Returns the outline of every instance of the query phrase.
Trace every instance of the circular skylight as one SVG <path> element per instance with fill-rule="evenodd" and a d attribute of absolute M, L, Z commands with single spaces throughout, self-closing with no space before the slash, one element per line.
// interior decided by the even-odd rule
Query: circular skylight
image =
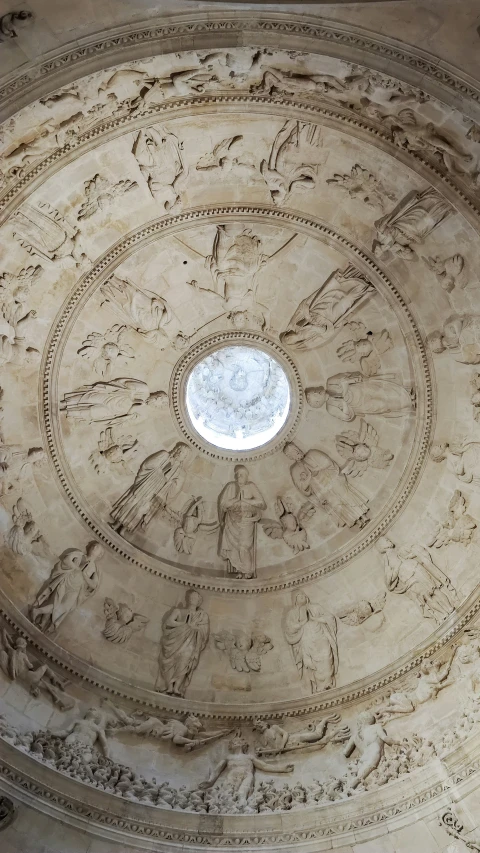
<path fill-rule="evenodd" d="M 190 373 L 186 388 L 186 404 L 191 421 L 198 433 L 208 442 L 220 448 L 237 451 L 254 449 L 268 442 L 281 430 L 288 416 L 290 404 L 290 392 L 288 380 L 284 370 L 277 361 L 261 349 L 243 345 L 234 345 L 219 348 L 197 363 Z"/>

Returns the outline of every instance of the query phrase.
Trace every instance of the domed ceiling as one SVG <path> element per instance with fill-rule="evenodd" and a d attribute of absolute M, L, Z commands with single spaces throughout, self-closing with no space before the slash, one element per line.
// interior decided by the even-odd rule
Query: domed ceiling
<path fill-rule="evenodd" d="M 302 49 L 291 50 L 269 45 L 181 50 L 113 65 L 46 92 L 3 124 L 0 319 L 2 410 L 0 465 L 3 735 L 10 770 L 94 808 L 97 822 L 118 819 L 141 847 L 147 824 L 158 844 L 211 845 L 233 844 L 304 843 L 298 827 L 310 827 L 313 840 L 346 816 L 402 801 L 441 778 L 459 744 L 476 729 L 480 647 L 477 627 L 480 496 L 480 353 L 478 195 L 480 180 L 478 105 L 464 92 L 465 115 L 452 107 L 452 91 L 426 79 L 423 88 L 363 65 Z M 290 812 L 308 808 L 300 824 Z"/>

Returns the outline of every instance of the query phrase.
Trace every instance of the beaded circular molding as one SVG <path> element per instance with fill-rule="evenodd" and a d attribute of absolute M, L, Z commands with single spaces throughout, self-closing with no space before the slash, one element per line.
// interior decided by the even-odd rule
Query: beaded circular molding
<path fill-rule="evenodd" d="M 431 381 L 421 337 L 411 313 L 393 284 L 365 254 L 320 221 L 265 206 L 233 206 L 198 210 L 160 219 L 122 239 L 79 281 L 52 328 L 44 366 L 45 429 L 50 455 L 67 497 L 96 536 L 128 560 L 157 575 L 209 589 L 245 593 L 285 588 L 336 570 L 369 545 L 390 524 L 412 492 L 425 455 L 431 426 Z M 281 289 L 286 295 L 284 313 L 270 332 L 227 329 L 227 312 L 203 323 L 189 335 L 183 332 L 182 305 L 178 305 L 176 330 L 152 343 L 150 334 L 139 335 L 138 347 L 145 345 L 146 380 L 132 380 L 154 399 L 169 391 L 171 416 L 167 407 L 140 405 L 149 428 L 146 442 L 135 455 L 124 486 L 105 474 L 99 493 L 98 480 L 85 474 L 88 467 L 78 450 L 78 436 L 83 437 L 80 409 L 91 406 L 90 395 L 106 387 L 100 382 L 77 388 L 72 387 L 72 363 L 88 342 L 89 319 L 105 304 L 126 295 L 118 284 L 130 259 L 141 260 L 143 253 L 158 252 L 168 239 L 180 246 L 211 239 L 223 229 L 234 229 L 244 239 L 273 246 L 293 245 L 298 237 L 307 268 L 316 267 L 327 250 L 331 257 L 328 279 L 334 287 L 359 287 L 367 324 L 385 328 L 385 334 L 399 346 L 394 358 L 404 384 L 391 387 L 395 403 L 399 394 L 411 409 L 407 416 L 386 418 L 396 459 L 382 478 L 373 472 L 370 490 L 352 489 L 354 507 L 365 507 L 354 519 L 332 518 L 322 508 L 322 494 L 313 501 L 314 522 L 307 527 L 308 545 L 300 549 L 271 549 L 271 538 L 256 530 L 256 564 L 253 576 L 232 577 L 222 550 L 222 518 L 218 516 L 218 497 L 234 479 L 233 462 L 247 461 L 249 478 L 260 494 L 263 508 L 257 521 L 270 517 L 272 503 L 281 496 L 277 480 L 291 472 L 290 497 L 301 505 L 302 495 L 295 487 L 295 460 L 281 450 L 287 440 L 304 452 L 323 449 L 325 440 L 350 442 L 344 424 L 314 406 L 305 407 L 302 388 L 318 384 L 328 385 L 339 342 L 312 350 L 297 344 L 291 323 L 298 305 L 298 284 L 281 280 L 281 264 L 261 286 Z M 193 365 L 217 346 L 233 342 L 253 344 L 276 357 L 288 375 L 293 398 L 286 424 L 280 434 L 264 447 L 238 454 L 215 448 L 196 434 L 186 413 L 183 386 Z M 144 521 L 136 497 L 142 463 L 173 451 L 181 440 L 190 448 L 175 482 L 183 482 L 183 501 L 190 492 L 191 506 L 161 498 Z M 173 548 L 174 531 L 183 526 L 183 511 L 196 531 L 190 547 Z M 375 378 L 354 393 L 373 398 L 383 383 Z M 170 293 L 149 294 L 157 309 Z M 95 409 L 93 420 L 112 423 Z M 125 382 L 117 370 L 110 382 Z M 342 377 L 353 377 L 356 371 L 346 370 Z M 173 495 L 168 486 L 161 494 Z M 216 329 L 197 340 L 200 333 Z M 195 535 L 207 528 L 209 535 Z M 185 308 L 192 316 L 190 301 Z"/>

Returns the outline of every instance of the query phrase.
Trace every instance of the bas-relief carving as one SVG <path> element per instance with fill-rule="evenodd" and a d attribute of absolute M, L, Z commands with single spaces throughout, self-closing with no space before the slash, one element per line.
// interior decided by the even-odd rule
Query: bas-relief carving
<path fill-rule="evenodd" d="M 276 723 L 268 723 L 263 720 L 255 720 L 253 728 L 260 733 L 256 750 L 256 755 L 276 755 L 291 751 L 323 749 L 329 743 L 342 743 L 350 738 L 350 730 L 348 726 L 344 725 L 339 728 L 338 724 L 342 721 L 339 714 L 333 713 L 320 720 L 311 723 L 304 729 L 290 733 Z"/>
<path fill-rule="evenodd" d="M 43 273 L 42 267 L 38 265 L 21 269 L 17 274 L 5 272 L 0 277 L 0 365 L 11 364 L 19 366 L 38 361 L 40 357 L 39 351 L 30 345 L 34 341 L 35 321 L 37 316 L 36 311 L 28 308 L 28 302 L 31 287 Z"/>
<path fill-rule="evenodd" d="M 290 498 L 283 496 L 276 499 L 274 506 L 278 521 L 266 518 L 261 518 L 260 523 L 265 533 L 272 539 L 282 539 L 289 548 L 296 554 L 310 547 L 307 536 L 307 531 L 303 525 L 308 520 L 315 514 L 315 507 L 308 501 L 303 504 L 296 513 L 294 503 Z"/>
<path fill-rule="evenodd" d="M 324 609 L 321 605 L 313 603 L 304 592 L 296 593 L 294 605 L 288 611 L 285 618 L 284 629 L 285 639 L 291 647 L 295 663 L 300 676 L 309 682 L 312 694 L 335 686 L 335 680 L 339 663 L 337 639 L 337 626 L 336 617 Z"/>
<path fill-rule="evenodd" d="M 341 620 L 344 624 L 355 627 L 362 624 L 367 620 L 371 620 L 370 626 L 370 630 L 377 630 L 384 623 L 383 609 L 386 602 L 386 592 L 382 592 L 377 594 L 372 600 L 360 599 L 351 604 L 347 605 L 336 612 L 336 617 Z M 378 618 L 373 620 L 374 615 Z"/>
<path fill-rule="evenodd" d="M 265 501 L 257 486 L 249 478 L 249 471 L 244 465 L 236 465 L 234 471 L 234 480 L 226 485 L 220 495 L 218 501 L 220 529 L 219 554 L 227 562 L 227 572 L 238 577 L 251 578 L 256 577 L 256 546 L 257 526 L 266 507 Z"/>
<path fill-rule="evenodd" d="M 76 353 L 86 360 L 92 361 L 93 370 L 108 381 L 111 377 L 114 370 L 120 367 L 124 367 L 128 359 L 134 358 L 134 351 L 132 347 L 125 343 L 125 338 L 128 331 L 127 327 L 116 324 L 102 333 L 98 332 L 90 333 Z"/>
<path fill-rule="evenodd" d="M 144 290 L 128 280 L 112 275 L 100 288 L 102 303 L 112 310 L 126 326 L 136 332 L 147 342 L 159 345 L 165 342 L 167 335 L 164 327 L 171 322 L 173 315 L 166 301 L 156 293 L 148 290 Z"/>
<path fill-rule="evenodd" d="M 350 781 L 350 788 L 355 789 L 369 776 L 372 771 L 377 769 L 384 755 L 385 745 L 393 745 L 394 741 L 386 732 L 384 728 L 377 720 L 375 715 L 367 710 L 358 715 L 354 731 L 344 748 L 345 757 L 350 757 L 358 749 L 359 757 L 358 762 L 352 766 L 352 777 Z"/>
<path fill-rule="evenodd" d="M 376 544 L 378 550 L 383 557 L 385 577 L 385 581 L 388 591 L 397 594 L 405 594 L 407 598 L 416 603 L 425 618 L 432 618 L 439 624 L 453 612 L 457 603 L 457 594 L 449 578 L 433 561 L 427 549 L 419 545 L 405 545 L 397 549 L 395 545 L 386 537 L 381 537 Z"/>
<path fill-rule="evenodd" d="M 122 435 L 110 426 L 101 431 L 97 446 L 98 449 L 90 453 L 89 460 L 97 474 L 104 475 L 113 469 L 114 473 L 118 472 L 125 475 L 130 475 L 134 473 L 134 469 L 132 465 L 138 452 L 139 447 L 138 440 L 129 435 Z"/>
<path fill-rule="evenodd" d="M 52 262 L 70 257 L 74 262 L 76 267 L 83 265 L 88 259 L 81 247 L 81 237 L 79 229 L 71 226 L 56 210 L 46 203 L 40 203 L 36 206 L 26 203 L 12 216 L 13 233 L 23 247 L 31 254 Z"/>
<path fill-rule="evenodd" d="M 427 339 L 431 350 L 435 354 L 441 354 L 447 351 L 455 355 L 455 361 L 466 364 L 480 364 L 480 315 L 461 315 L 453 314 L 444 322 L 442 331 L 435 331 L 429 334 Z"/>
<path fill-rule="evenodd" d="M 198 664 L 200 656 L 208 641 L 210 629 L 210 623 L 208 615 L 201 607 L 203 600 L 199 592 L 189 589 L 186 595 L 185 603 L 173 608 L 164 618 L 162 625 L 162 633 L 159 663 L 159 676 L 157 680 L 157 689 L 171 695 L 183 697 Z"/>
<path fill-rule="evenodd" d="M 238 672 L 261 672 L 262 657 L 274 648 L 270 638 L 261 631 L 253 630 L 248 633 L 242 630 L 236 630 L 230 631 L 225 629 L 213 634 L 214 647 L 227 654 L 232 669 Z"/>
<path fill-rule="evenodd" d="M 112 723 L 107 731 L 113 735 L 123 732 L 131 733 L 144 738 L 150 738 L 166 742 L 170 742 L 174 745 L 183 748 L 183 752 L 190 752 L 231 734 L 233 730 L 226 728 L 217 730 L 206 728 L 200 719 L 193 714 L 188 714 L 183 721 L 176 718 L 163 721 L 157 717 L 151 716 L 144 712 L 135 712 L 132 716 L 125 713 L 117 707 L 116 714 L 119 718 L 117 723 Z"/>
<path fill-rule="evenodd" d="M 27 642 L 23 637 L 19 636 L 13 639 L 4 628 L 1 635 L 0 667 L 5 675 L 14 682 L 18 682 L 27 689 L 32 696 L 37 697 L 43 692 L 48 696 L 51 701 L 63 711 L 70 710 L 74 707 L 74 700 L 64 694 L 69 682 L 56 674 L 45 664 L 34 662 L 30 659 Z"/>
<path fill-rule="evenodd" d="M 388 468 L 394 457 L 391 451 L 379 447 L 379 436 L 374 428 L 361 418 L 358 432 L 351 430 L 342 433 L 336 436 L 336 447 L 338 452 L 346 461 L 341 471 L 347 476 L 362 476 L 369 467 L 380 470 Z"/>
<path fill-rule="evenodd" d="M 329 378 L 324 386 L 307 389 L 306 394 L 307 403 L 313 408 L 321 408 L 324 404 L 327 412 L 335 417 L 345 421 L 353 421 L 357 416 L 374 415 L 381 415 L 388 418 L 396 418 L 408 415 L 415 410 L 415 392 L 413 388 L 407 389 L 388 374 L 387 376 L 365 376 L 359 371 L 351 371 L 337 374 Z"/>
<path fill-rule="evenodd" d="M 107 424 L 111 427 L 118 423 L 123 424 L 128 421 L 134 421 L 146 415 L 149 407 L 165 407 L 168 402 L 167 394 L 163 391 L 150 392 L 148 385 L 144 381 L 128 377 L 113 379 L 108 382 L 97 382 L 90 385 L 85 385 L 74 391 L 66 392 L 60 404 L 60 411 L 64 411 L 67 418 L 74 422 L 82 422 Z"/>
<path fill-rule="evenodd" d="M 293 772 L 294 764 L 282 764 L 265 761 L 250 752 L 249 745 L 239 731 L 232 738 L 229 744 L 229 753 L 211 770 L 207 780 L 199 784 L 199 789 L 209 791 L 204 800 L 208 803 L 210 812 L 219 813 L 225 810 L 238 810 L 245 814 L 257 812 L 254 795 L 255 781 L 255 771 L 260 770 L 267 773 L 286 773 Z"/>
<path fill-rule="evenodd" d="M 455 683 L 455 679 L 450 673 L 457 650 L 455 646 L 446 660 L 425 660 L 421 663 L 416 683 L 410 679 L 410 685 L 402 691 L 397 690 L 391 693 L 386 701 L 375 707 L 375 716 L 385 722 L 394 717 L 412 713 L 421 705 L 437 698 L 440 691 Z"/>
<path fill-rule="evenodd" d="M 43 467 L 43 463 L 45 459 L 45 451 L 39 447 L 33 447 L 25 449 L 19 445 L 9 445 L 0 443 L 0 497 L 14 493 L 21 490 L 25 481 L 32 476 L 36 468 Z"/>
<path fill-rule="evenodd" d="M 186 478 L 186 468 L 191 454 L 190 447 L 179 441 L 171 451 L 161 450 L 149 456 L 143 461 L 138 470 L 133 483 L 114 504 L 110 513 L 114 529 L 122 535 L 132 533 L 139 527 L 145 529 L 158 511 L 170 506 L 181 490 Z"/>
<path fill-rule="evenodd" d="M 437 463 L 446 462 L 448 470 L 460 481 L 466 483 L 470 483 L 477 487 L 480 485 L 480 441 L 464 439 L 450 445 L 448 442 L 434 442 L 431 447 L 430 452 L 431 459 Z"/>
<path fill-rule="evenodd" d="M 288 120 L 276 136 L 271 149 L 268 161 L 262 160 L 260 166 L 260 172 L 268 187 L 272 201 L 277 205 L 288 203 L 291 193 L 296 190 L 301 191 L 314 189 L 317 182 L 319 166 L 324 163 L 326 156 L 322 149 L 323 143 L 319 126 L 293 120 Z"/>
<path fill-rule="evenodd" d="M 357 198 L 368 206 L 373 207 L 379 207 L 383 212 L 387 200 L 394 201 L 395 195 L 386 189 L 382 183 L 374 175 L 358 163 L 351 167 L 350 174 L 346 173 L 344 174 L 336 173 L 330 178 L 325 181 L 329 185 L 334 185 L 343 191 L 347 193 L 350 198 Z"/>
<path fill-rule="evenodd" d="M 135 139 L 132 151 L 153 198 L 159 201 L 165 210 L 171 212 L 180 201 L 180 191 L 187 175 L 183 159 L 182 151 L 183 145 L 174 134 L 159 126 L 141 129 Z M 153 87 L 148 91 L 151 96 Z"/>
<path fill-rule="evenodd" d="M 46 556 L 48 553 L 48 547 L 45 539 L 36 523 L 32 514 L 23 498 L 19 498 L 12 508 L 12 525 L 4 535 L 4 540 L 8 547 L 16 554 L 23 556 L 31 553 L 40 556 Z"/>
<path fill-rule="evenodd" d="M 0 796 L 0 831 L 5 830 L 12 823 L 16 816 L 17 810 L 12 800 L 4 796 Z"/>
<path fill-rule="evenodd" d="M 448 807 L 441 815 L 439 822 L 440 826 L 445 829 L 448 835 L 462 842 L 467 850 L 477 851 L 479 853 L 480 849 L 480 837 L 478 833 L 473 831 L 469 832 L 465 830 L 464 826 L 454 813 L 453 807 Z M 452 849 L 451 853 L 457 853 L 457 849 L 455 846 L 455 850 Z M 451 848 L 449 847 L 446 853 L 450 853 Z"/>
<path fill-rule="evenodd" d="M 369 520 L 369 509 L 368 502 L 359 490 L 352 486 L 338 464 L 327 454 L 320 450 L 315 449 L 304 452 L 296 445 L 291 442 L 287 442 L 283 450 L 288 459 L 292 461 L 290 472 L 293 483 L 301 494 L 305 498 L 315 507 L 323 510 L 334 522 L 338 527 L 358 525 L 361 529 Z"/>
<path fill-rule="evenodd" d="M 374 223 L 376 238 L 373 242 L 372 249 L 375 256 L 381 258 L 389 251 L 400 258 L 407 260 L 413 260 L 416 255 L 414 247 L 423 243 L 437 226 L 453 213 L 451 205 L 447 202 L 432 187 L 422 191 L 411 191 L 400 201 L 392 211 Z"/>
<path fill-rule="evenodd" d="M 465 498 L 459 490 L 455 490 L 451 499 L 448 505 L 448 513 L 445 518 L 438 526 L 430 540 L 427 544 L 431 547 L 441 548 L 450 544 L 456 543 L 468 546 L 471 542 L 475 531 L 477 527 L 475 520 L 467 512 L 467 502 Z"/>
<path fill-rule="evenodd" d="M 123 179 L 113 184 L 98 174 L 97 174 L 84 183 L 84 192 L 86 197 L 86 201 L 82 203 L 77 214 L 77 221 L 89 218 L 99 211 L 104 211 L 112 205 L 115 199 L 129 192 L 138 186 L 137 182 L 127 179 Z"/>
<path fill-rule="evenodd" d="M 464 258 L 461 254 L 457 253 L 452 256 L 442 259 L 439 256 L 435 257 L 425 257 L 424 259 L 428 267 L 435 275 L 442 288 L 449 294 L 456 286 L 463 288 L 467 285 L 463 275 L 465 264 Z"/>
<path fill-rule="evenodd" d="M 133 612 L 129 605 L 121 602 L 118 604 L 110 598 L 105 598 L 104 603 L 105 626 L 102 632 L 103 636 L 112 643 L 119 644 L 127 643 L 133 634 L 142 630 L 150 620 L 138 613 Z"/>
<path fill-rule="evenodd" d="M 344 325 L 349 314 L 363 302 L 365 298 L 372 294 L 374 289 L 371 283 L 358 269 L 351 265 L 342 271 L 336 269 L 315 292 L 301 302 L 288 324 L 287 329 L 280 334 L 280 341 L 298 351 L 310 350 L 324 345 L 333 339 Z"/>
<path fill-rule="evenodd" d="M 197 497 L 193 496 L 186 501 L 182 508 L 178 511 L 168 506 L 158 508 L 158 515 L 173 527 L 173 541 L 176 552 L 191 555 L 193 551 L 199 533 L 212 534 L 219 530 L 219 520 L 205 521 L 205 502 L 201 496 Z"/>
<path fill-rule="evenodd" d="M 7 39 L 16 38 L 18 34 L 16 27 L 20 24 L 20 29 L 25 25 L 32 22 L 34 17 L 32 12 L 25 10 L 21 10 L 17 12 L 10 12 L 1 16 L 0 19 L 0 41 Z"/>
<path fill-rule="evenodd" d="M 217 178 L 220 173 L 223 181 L 229 174 L 237 180 L 249 180 L 255 175 L 255 166 L 250 156 L 240 151 L 243 139 L 243 135 L 237 134 L 231 137 L 223 139 L 214 146 L 212 151 L 202 156 L 197 162 L 195 168 L 201 172 L 206 172 Z"/>
<path fill-rule="evenodd" d="M 393 348 L 393 342 L 390 334 L 386 329 L 376 332 L 369 331 L 362 321 L 357 320 L 345 323 L 345 329 L 353 336 L 341 344 L 336 351 L 338 357 L 345 362 L 359 361 L 361 372 L 365 377 L 375 376 L 379 373 L 382 363 L 381 356 Z"/>
<path fill-rule="evenodd" d="M 30 616 L 33 623 L 42 631 L 46 633 L 52 633 L 58 629 L 66 617 L 95 593 L 100 583 L 100 573 L 96 563 L 104 554 L 103 546 L 97 542 L 90 542 L 84 552 L 78 549 L 70 548 L 63 552 L 59 559 L 52 568 L 50 576 L 41 587 L 30 609 Z"/>

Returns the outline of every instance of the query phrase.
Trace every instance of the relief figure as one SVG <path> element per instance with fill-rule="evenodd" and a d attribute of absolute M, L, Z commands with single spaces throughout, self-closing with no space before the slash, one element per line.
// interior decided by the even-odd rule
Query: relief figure
<path fill-rule="evenodd" d="M 74 391 L 65 393 L 60 405 L 60 410 L 65 412 L 66 416 L 74 421 L 85 421 L 89 423 L 103 423 L 111 425 L 129 420 L 136 420 L 144 414 L 147 406 L 156 406 L 161 407 L 167 404 L 168 400 L 166 393 L 162 391 L 151 392 L 145 382 L 131 378 L 118 378 L 105 382 L 99 382 L 83 386 Z"/>
<path fill-rule="evenodd" d="M 413 191 L 407 194 L 390 213 L 373 223 L 377 233 L 372 248 L 376 257 L 383 257 L 384 253 L 389 250 L 401 258 L 407 260 L 413 260 L 416 254 L 411 244 L 421 244 L 443 220 L 453 213 L 451 205 L 447 202 L 432 187 L 422 191 Z"/>
<path fill-rule="evenodd" d="M 335 679 L 339 664 L 337 638 L 337 624 L 335 616 L 328 612 L 320 605 L 312 603 L 304 592 L 296 593 L 294 606 L 287 612 L 284 627 L 284 632 L 287 643 L 291 646 L 296 666 L 301 678 L 306 677 L 309 681 L 312 694 L 335 686 Z"/>
<path fill-rule="evenodd" d="M 163 622 L 159 665 L 160 671 L 157 681 L 156 689 L 161 690 L 158 685 L 162 678 L 165 684 L 164 691 L 170 695 L 183 697 L 199 661 L 200 656 L 208 641 L 210 626 L 208 614 L 201 607 L 203 599 L 199 592 L 191 589 L 187 591 L 185 604 L 179 605 L 166 615 Z"/>
<path fill-rule="evenodd" d="M 296 350 L 303 351 L 322 346 L 334 338 L 352 311 L 365 297 L 373 292 L 373 286 L 365 276 L 350 264 L 344 271 L 337 270 L 331 274 L 318 290 L 302 301 L 293 315 L 286 330 L 280 334 L 280 341 Z"/>
<path fill-rule="evenodd" d="M 336 374 L 328 379 L 325 387 L 321 386 L 314 388 L 307 389 L 306 394 L 307 403 L 314 408 L 320 408 L 325 404 L 328 413 L 344 421 L 353 421 L 357 416 L 376 415 L 392 418 L 400 417 L 411 413 L 415 407 L 415 399 L 414 392 L 408 390 L 396 380 L 393 374 L 378 375 L 373 377 L 365 376 L 359 371 L 353 371 Z"/>
<path fill-rule="evenodd" d="M 164 327 L 171 321 L 173 315 L 166 301 L 155 292 L 141 289 L 130 281 L 113 275 L 99 288 L 102 296 L 102 305 L 106 304 L 123 322 L 149 342 L 158 344 L 167 337 Z"/>
<path fill-rule="evenodd" d="M 234 480 L 226 485 L 219 496 L 219 519 L 221 528 L 219 550 L 220 556 L 227 561 L 227 572 L 238 577 L 251 578 L 256 577 L 256 546 L 257 524 L 260 520 L 262 511 L 266 509 L 266 503 L 256 485 L 250 481 L 248 469 L 242 465 L 236 465 L 234 471 Z"/>

